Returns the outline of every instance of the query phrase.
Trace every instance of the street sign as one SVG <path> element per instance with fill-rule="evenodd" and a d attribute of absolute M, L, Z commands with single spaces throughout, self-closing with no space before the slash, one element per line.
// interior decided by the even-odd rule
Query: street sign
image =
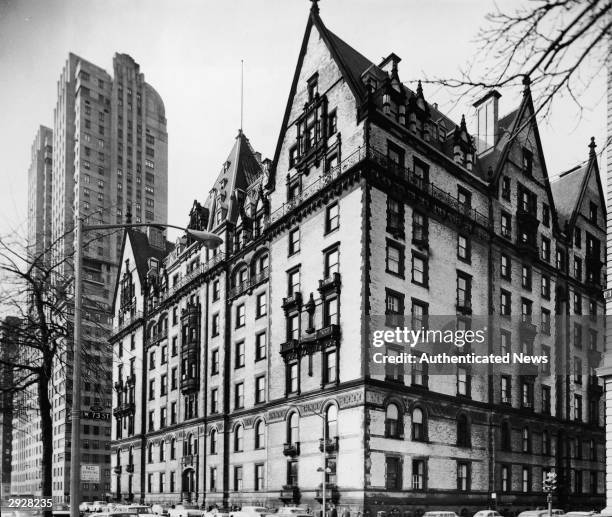
<path fill-rule="evenodd" d="M 99 483 L 100 481 L 100 465 L 81 465 L 81 481 Z"/>
<path fill-rule="evenodd" d="M 493 499 L 496 499 L 496 494 L 494 491 L 491 495 L 492 500 Z"/>

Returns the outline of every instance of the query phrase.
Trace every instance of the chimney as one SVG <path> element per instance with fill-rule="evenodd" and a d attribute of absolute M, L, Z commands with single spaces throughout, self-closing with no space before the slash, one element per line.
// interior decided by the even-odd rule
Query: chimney
<path fill-rule="evenodd" d="M 498 102 L 501 95 L 497 90 L 491 90 L 480 99 L 473 104 L 476 111 L 476 146 L 477 154 L 480 154 L 494 147 L 497 141 L 498 135 Z"/>
<path fill-rule="evenodd" d="M 261 163 L 262 159 L 262 156 L 260 152 L 255 152 L 254 155 L 258 163 Z"/>

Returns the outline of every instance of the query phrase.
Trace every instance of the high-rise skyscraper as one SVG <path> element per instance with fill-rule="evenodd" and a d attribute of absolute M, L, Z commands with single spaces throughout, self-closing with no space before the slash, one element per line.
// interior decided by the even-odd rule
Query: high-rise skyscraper
<path fill-rule="evenodd" d="M 138 64 L 128 54 L 114 54 L 112 75 L 96 65 L 70 53 L 58 81 L 53 133 L 45 131 L 44 159 L 52 149 L 52 178 L 50 190 L 46 184 L 47 176 L 31 173 L 30 192 L 31 205 L 29 226 L 33 235 L 37 234 L 43 216 L 39 209 L 38 192 L 50 193 L 50 242 L 54 243 L 48 258 L 57 266 L 55 281 L 70 284 L 73 272 L 72 255 L 74 241 L 72 232 L 77 214 L 89 224 L 116 223 L 126 222 L 126 214 L 132 214 L 132 222 L 167 222 L 167 135 L 164 103 L 158 93 L 146 82 Z M 109 318 L 122 238 L 122 231 L 86 232 L 84 239 L 83 274 L 83 353 L 85 368 L 82 384 L 82 465 L 93 465 L 94 478 L 83 481 L 82 491 L 84 500 L 100 499 L 110 489 L 110 466 L 111 350 L 108 344 Z M 57 365 L 53 383 L 53 498 L 59 502 L 69 500 L 70 407 L 72 387 L 70 355 L 66 354 L 65 361 Z"/>
<path fill-rule="evenodd" d="M 53 133 L 50 128 L 41 125 L 37 131 L 31 149 L 31 161 L 28 173 L 28 251 L 31 256 L 37 256 L 49 248 L 51 233 L 51 200 L 52 164 L 52 145 Z"/>

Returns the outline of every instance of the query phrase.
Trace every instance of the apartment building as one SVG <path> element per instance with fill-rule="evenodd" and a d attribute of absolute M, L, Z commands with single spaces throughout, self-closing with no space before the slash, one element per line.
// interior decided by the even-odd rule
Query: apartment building
<path fill-rule="evenodd" d="M 428 509 L 450 509 L 463 515 L 492 506 L 508 515 L 546 504 L 541 479 L 552 469 L 560 476 L 555 505 L 578 508 L 603 506 L 604 485 L 602 389 L 594 373 L 603 349 L 603 252 L 605 207 L 593 144 L 585 148 L 585 162 L 550 182 L 527 80 L 519 106 L 500 118 L 498 92 L 486 92 L 473 108 L 478 122 L 472 135 L 464 118 L 457 122 L 439 111 L 419 83 L 413 91 L 400 81 L 400 58 L 393 53 L 376 65 L 327 29 L 313 1 L 273 159 L 264 161 L 241 132 L 204 202 L 193 202 L 188 227 L 216 232 L 225 243 L 213 252 L 186 237 L 164 254 L 165 243 L 127 233 L 116 287 L 112 344 L 115 349 L 111 493 L 118 499 L 175 504 L 183 500 L 201 505 L 300 504 L 317 510 L 324 499 L 354 512 L 417 515 Z M 545 355 L 551 362 L 529 369 L 515 365 L 479 368 L 461 365 L 442 372 L 419 365 L 375 364 L 371 331 L 404 321 L 418 329 L 450 315 L 455 330 L 485 329 L 488 354 L 520 353 Z M 390 343 L 384 350 L 390 355 L 402 351 Z"/>
<path fill-rule="evenodd" d="M 73 275 L 72 257 L 75 214 L 85 219 L 86 224 L 122 223 L 130 213 L 134 222 L 167 222 L 167 134 L 164 104 L 159 94 L 147 83 L 139 65 L 127 54 L 114 54 L 112 75 L 102 68 L 72 53 L 67 60 L 58 82 L 53 131 L 42 128 L 36 138 L 29 188 L 30 209 L 29 220 L 31 240 L 42 233 L 49 236 L 53 246 L 45 245 L 37 239 L 36 244 L 46 250 L 53 264 L 57 264 L 55 282 L 69 285 Z M 84 238 L 84 320 L 83 324 L 85 364 L 85 373 L 82 381 L 82 464 L 93 465 L 99 474 L 97 482 L 83 481 L 82 492 L 85 500 L 102 499 L 110 490 L 110 436 L 112 351 L 108 343 L 113 292 L 120 254 L 122 232 L 87 232 Z M 70 456 L 70 422 L 72 383 L 69 357 L 62 357 L 62 363 L 68 363 L 68 368 L 58 365 L 53 376 L 53 420 L 54 424 L 53 497 L 56 502 L 69 502 Z"/>

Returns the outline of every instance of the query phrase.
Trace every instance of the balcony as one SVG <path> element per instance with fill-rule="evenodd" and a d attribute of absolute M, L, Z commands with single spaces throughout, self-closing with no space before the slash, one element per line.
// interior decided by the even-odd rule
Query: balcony
<path fill-rule="evenodd" d="M 319 451 L 327 453 L 337 452 L 339 447 L 339 438 L 337 437 L 329 438 L 325 441 L 322 437 L 319 441 Z"/>
<path fill-rule="evenodd" d="M 285 502 L 299 503 L 300 497 L 300 490 L 298 486 L 291 484 L 283 485 L 280 492 L 280 499 Z"/>
<path fill-rule="evenodd" d="M 298 456 L 300 453 L 300 442 L 296 442 L 294 443 L 285 443 L 283 447 L 283 453 L 285 456 L 294 457 Z"/>
<path fill-rule="evenodd" d="M 337 503 L 340 498 L 340 493 L 338 488 L 335 483 L 325 483 L 325 499 L 330 502 Z M 322 503 L 323 495 L 323 491 L 322 484 L 319 485 L 316 490 L 315 499 Z"/>
<path fill-rule="evenodd" d="M 472 314 L 472 309 L 471 300 L 458 300 L 456 304 L 456 308 L 457 312 L 465 315 L 469 315 Z"/>
<path fill-rule="evenodd" d="M 286 311 L 289 309 L 296 307 L 300 307 L 302 304 L 302 296 L 301 292 L 297 291 L 290 296 L 283 298 L 282 308 Z"/>
<path fill-rule="evenodd" d="M 126 465 L 126 472 L 129 473 L 133 473 L 134 471 L 134 464 L 132 463 L 130 463 Z"/>
<path fill-rule="evenodd" d="M 150 346 L 154 345 L 167 338 L 168 336 L 168 329 L 166 328 L 167 329 L 163 329 L 159 332 L 149 337 L 145 340 L 145 346 Z"/>
<path fill-rule="evenodd" d="M 121 315 L 118 319 L 118 324 L 114 332 L 116 334 L 120 333 L 128 327 L 142 318 L 142 311 L 132 311 Z"/>
<path fill-rule="evenodd" d="M 117 465 L 113 467 L 113 472 L 116 474 L 121 474 L 122 470 L 122 466 L 121 465 Z"/>
<path fill-rule="evenodd" d="M 268 280 L 269 276 L 269 268 L 266 268 L 254 275 L 253 275 L 247 280 L 235 286 L 229 290 L 228 295 L 229 299 L 234 298 L 250 290 L 260 284 Z"/>
<path fill-rule="evenodd" d="M 113 409 L 113 415 L 117 417 L 122 416 L 128 414 L 134 413 L 135 409 L 135 403 L 133 402 L 124 402 L 119 405 Z"/>
<path fill-rule="evenodd" d="M 316 331 L 316 340 L 325 340 L 329 339 L 331 340 L 338 339 L 340 335 L 340 329 L 339 325 L 335 324 L 329 324 L 329 325 L 320 329 Z"/>
<path fill-rule="evenodd" d="M 181 466 L 184 467 L 197 467 L 198 463 L 198 455 L 186 455 L 188 456 L 183 456 L 181 459 Z"/>
<path fill-rule="evenodd" d="M 537 213 L 525 209 L 521 207 L 517 208 L 516 216 L 518 225 L 525 225 L 534 231 L 536 230 L 539 224 L 539 221 L 537 217 Z"/>
<path fill-rule="evenodd" d="M 281 344 L 281 354 L 285 354 L 290 353 L 297 351 L 297 350 L 299 346 L 299 341 L 296 339 L 290 339 L 284 343 Z"/>
<path fill-rule="evenodd" d="M 193 392 L 198 390 L 198 378 L 187 377 L 185 374 L 181 379 L 180 384 L 180 388 L 182 393 L 188 393 Z"/>
<path fill-rule="evenodd" d="M 321 294 L 333 291 L 336 292 L 340 291 L 341 281 L 340 273 L 335 272 L 330 276 L 319 281 L 319 285 L 318 290 Z"/>
<path fill-rule="evenodd" d="M 521 337 L 533 340 L 537 333 L 537 326 L 532 323 L 532 315 L 523 314 L 520 321 L 519 326 Z"/>
<path fill-rule="evenodd" d="M 196 268 L 180 279 L 173 285 L 161 293 L 159 299 L 159 303 L 165 301 L 186 286 L 225 260 L 225 255 L 223 252 L 219 252 L 215 256 L 205 263 Z"/>

